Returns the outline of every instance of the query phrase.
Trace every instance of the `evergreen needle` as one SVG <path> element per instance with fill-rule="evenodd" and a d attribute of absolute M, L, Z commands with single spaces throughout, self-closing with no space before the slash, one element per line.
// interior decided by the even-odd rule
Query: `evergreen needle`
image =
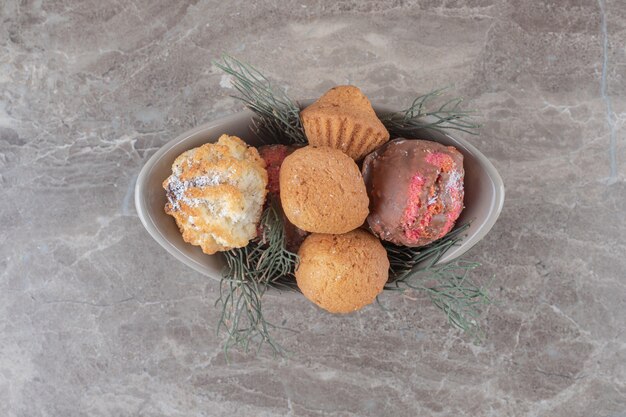
<path fill-rule="evenodd" d="M 270 329 L 276 327 L 264 318 L 261 300 L 267 288 L 291 289 L 296 286 L 292 275 L 298 263 L 298 256 L 286 249 L 284 226 L 281 213 L 276 201 L 270 201 L 262 216 L 260 223 L 261 236 L 245 247 L 234 249 L 224 252 L 227 264 L 223 272 L 220 284 L 220 295 L 216 303 L 222 309 L 217 331 L 225 330 L 226 334 L 224 349 L 226 356 L 231 347 L 238 346 L 247 352 L 251 343 L 257 345 L 257 350 L 267 343 L 275 354 L 284 354 L 284 349 L 270 336 Z"/>
<path fill-rule="evenodd" d="M 284 92 L 274 89 L 269 80 L 255 68 L 232 57 L 225 55 L 221 62 L 215 62 L 216 66 L 232 77 L 231 81 L 232 85 L 241 95 L 233 97 L 242 101 L 251 110 L 258 116 L 254 121 L 254 130 L 260 139 L 267 144 L 281 143 L 286 145 L 295 144 L 306 145 L 307 141 L 300 118 L 300 109 L 296 102 L 292 101 Z"/>
<path fill-rule="evenodd" d="M 472 112 L 460 109 L 463 98 L 453 98 L 439 105 L 435 105 L 435 99 L 442 96 L 446 88 L 436 90 L 421 96 L 417 97 L 407 109 L 400 111 L 381 115 L 380 119 L 390 133 L 392 137 L 401 137 L 411 133 L 418 129 L 432 129 L 441 131 L 447 129 L 462 131 L 471 134 L 476 134 L 481 125 L 472 120 Z"/>
<path fill-rule="evenodd" d="M 462 330 L 479 343 L 484 339 L 484 333 L 478 321 L 482 307 L 491 303 L 492 301 L 485 288 L 469 278 L 470 272 L 479 267 L 481 263 L 458 260 L 437 266 L 437 263 L 449 248 L 460 243 L 462 239 L 462 234 L 470 225 L 464 224 L 430 245 L 418 248 L 413 248 L 385 243 L 390 263 L 390 278 L 384 290 L 401 291 L 412 289 L 425 293 L 436 307 L 443 311 L 449 323 Z"/>

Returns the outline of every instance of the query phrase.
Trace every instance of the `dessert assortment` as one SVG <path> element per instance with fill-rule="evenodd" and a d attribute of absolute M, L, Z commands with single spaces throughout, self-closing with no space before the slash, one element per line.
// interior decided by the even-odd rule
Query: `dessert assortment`
<path fill-rule="evenodd" d="M 168 201 L 164 210 L 174 217 L 185 241 L 198 246 L 207 254 L 243 247 L 262 234 L 260 223 L 263 208 L 272 203 L 278 205 L 283 221 L 286 250 L 299 254 L 299 264 L 292 273 L 302 294 L 318 306 L 332 313 L 350 313 L 372 303 L 387 283 L 390 263 L 382 241 L 401 246 L 420 247 L 439 239 L 451 231 L 463 208 L 463 155 L 454 148 L 416 138 L 390 138 L 390 134 L 378 118 L 366 96 L 355 86 L 339 86 L 331 89 L 318 100 L 300 112 L 300 119 L 308 142 L 306 146 L 267 145 L 257 149 L 232 136 L 224 135 L 214 144 L 207 144 L 183 153 L 174 162 L 171 175 L 163 182 Z"/>

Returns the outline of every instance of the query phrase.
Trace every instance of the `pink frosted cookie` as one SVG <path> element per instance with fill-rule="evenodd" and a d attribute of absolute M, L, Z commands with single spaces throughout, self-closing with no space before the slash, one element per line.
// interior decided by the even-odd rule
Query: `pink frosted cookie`
<path fill-rule="evenodd" d="M 364 161 L 362 171 L 370 202 L 370 213 L 367 219 L 370 228 L 375 235 L 384 240 L 400 245 L 415 247 L 426 245 L 444 236 L 452 229 L 462 210 L 464 193 L 463 184 L 464 172 L 462 154 L 453 147 L 430 141 L 400 138 L 389 142 L 367 156 Z"/>

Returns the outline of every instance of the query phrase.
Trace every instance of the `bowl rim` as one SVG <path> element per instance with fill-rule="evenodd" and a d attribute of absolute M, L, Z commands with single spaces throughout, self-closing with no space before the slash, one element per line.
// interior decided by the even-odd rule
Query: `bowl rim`
<path fill-rule="evenodd" d="M 169 253 L 181 262 L 202 274 L 212 278 L 219 279 L 208 271 L 206 266 L 189 257 L 173 244 L 161 232 L 146 206 L 141 192 L 145 187 L 146 182 L 157 163 L 170 149 L 202 132 L 240 119 L 247 115 L 250 119 L 255 116 L 254 112 L 246 108 L 241 111 L 215 119 L 197 126 L 180 134 L 160 147 L 145 163 L 139 173 L 136 181 L 134 197 L 135 209 L 141 222 L 150 235 Z M 474 246 L 490 232 L 500 215 L 504 204 L 505 192 L 503 180 L 495 167 L 487 157 L 468 141 L 445 132 L 438 132 L 461 144 L 479 160 L 491 181 L 492 194 L 489 204 L 489 215 L 480 229 L 466 240 L 465 238 L 461 245 L 448 249 L 438 262 L 439 265 L 459 258 Z M 382 114 L 395 111 L 391 106 L 372 103 L 377 113 Z M 305 106 L 315 100 L 299 100 L 300 107 Z"/>

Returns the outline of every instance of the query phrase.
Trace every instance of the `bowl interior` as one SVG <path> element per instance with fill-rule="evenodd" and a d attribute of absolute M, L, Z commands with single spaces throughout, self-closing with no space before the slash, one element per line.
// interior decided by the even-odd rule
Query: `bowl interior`
<path fill-rule="evenodd" d="M 175 257 L 197 271 L 219 280 L 224 263 L 221 255 L 205 255 L 200 248 L 184 242 L 173 218 L 164 212 L 166 197 L 161 183 L 171 174 L 171 167 L 176 157 L 185 151 L 209 142 L 215 142 L 224 133 L 237 136 L 253 146 L 258 146 L 262 144 L 251 131 L 253 113 L 248 110 L 202 125 L 187 132 L 169 142 L 156 152 L 145 165 L 138 176 L 135 192 L 135 204 L 140 219 L 153 238 Z M 459 257 L 486 235 L 495 222 L 501 210 L 504 198 L 504 189 L 502 181 L 496 170 L 486 157 L 465 140 L 432 130 L 423 130 L 416 133 L 416 138 L 436 141 L 446 145 L 455 146 L 464 156 L 465 180 L 465 207 L 456 225 L 472 221 L 460 246 L 449 249 L 439 262 L 444 263 Z M 375 110 L 380 114 L 393 111 L 387 107 L 374 105 Z M 305 107 L 310 101 L 300 103 Z"/>

